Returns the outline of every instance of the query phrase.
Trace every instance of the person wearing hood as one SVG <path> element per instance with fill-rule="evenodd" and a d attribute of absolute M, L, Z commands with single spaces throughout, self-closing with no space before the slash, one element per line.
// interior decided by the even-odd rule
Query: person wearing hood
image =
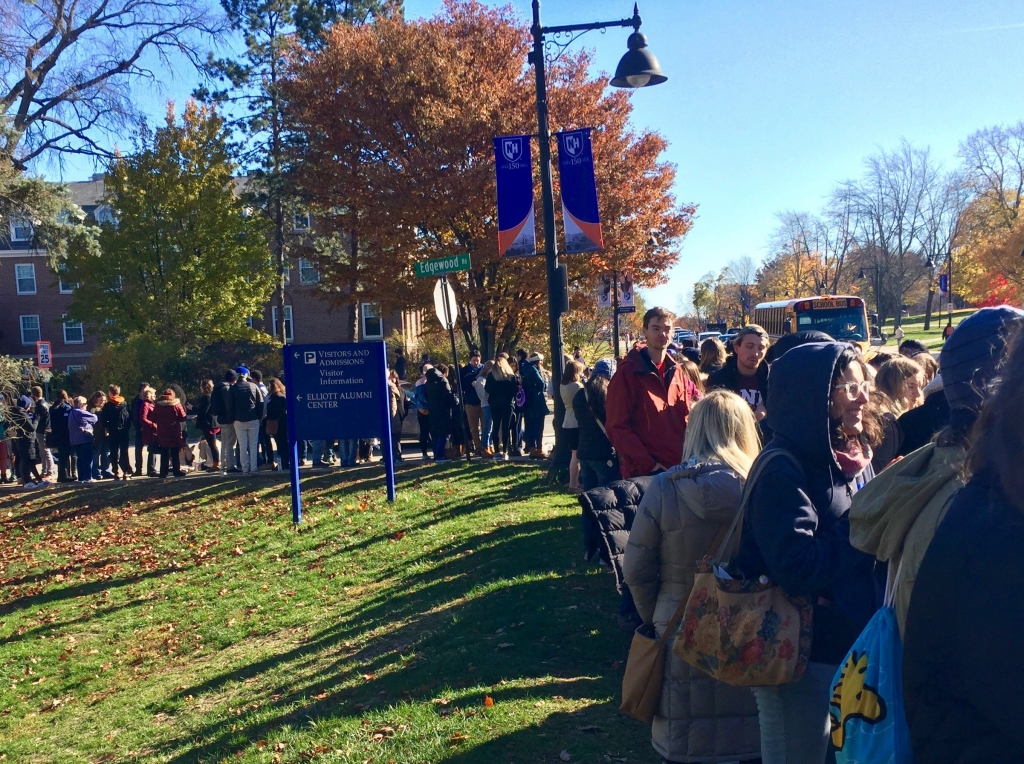
<path fill-rule="evenodd" d="M 736 572 L 747 578 L 768 577 L 790 595 L 809 597 L 814 604 L 811 655 L 802 678 L 787 685 L 754 688 L 760 719 L 762 757 L 765 764 L 822 764 L 829 742 L 829 704 L 832 678 L 853 643 L 882 602 L 883 588 L 875 570 L 875 558 L 854 548 L 850 542 L 848 512 L 854 495 L 872 477 L 871 448 L 878 438 L 877 422 L 866 416 L 871 386 L 858 353 L 841 343 L 809 343 L 790 350 L 773 364 L 767 390 L 768 420 L 775 435 L 759 459 L 781 450 L 785 453 L 767 463 L 750 488 L 750 502 L 744 519 Z"/>
<path fill-rule="evenodd" d="M 122 479 L 127 480 L 131 470 L 128 454 L 129 431 L 131 426 L 131 413 L 118 385 L 109 385 L 107 401 L 102 408 L 100 416 L 106 433 L 110 457 L 110 464 L 111 476 L 115 479 Z"/>
<path fill-rule="evenodd" d="M 915 451 L 884 472 L 855 497 L 850 513 L 850 539 L 855 547 L 889 564 L 890 576 L 894 578 L 894 607 L 901 634 L 906 632 L 907 616 L 919 569 L 934 535 L 956 494 L 963 486 L 962 471 L 971 441 L 972 429 L 997 372 L 1008 334 L 1015 326 L 1024 325 L 1024 311 L 1003 306 L 983 309 L 961 322 L 943 348 L 940 357 L 941 393 L 947 402 L 947 425 L 934 441 Z"/>
<path fill-rule="evenodd" d="M 801 345 L 816 342 L 835 342 L 834 338 L 823 332 L 815 330 L 807 330 L 789 334 L 783 335 L 770 347 L 765 360 L 769 365 L 790 350 Z"/>
<path fill-rule="evenodd" d="M 761 447 L 751 407 L 731 391 L 717 390 L 696 403 L 691 412 L 683 450 L 683 463 L 653 478 L 642 499 L 631 528 L 622 569 L 640 616 L 662 637 L 680 603 L 689 599 L 699 559 L 716 552 L 716 539 L 723 537 L 738 512 L 745 478 Z M 652 745 L 666 762 L 755 761 L 761 755 L 757 704 L 747 688 L 729 686 L 715 680 L 669 651 L 665 660 L 660 704 L 652 725 Z"/>
<path fill-rule="evenodd" d="M 1024 475 L 1020 463 L 1024 431 L 1024 338 L 1018 327 L 998 369 L 995 390 L 983 404 L 965 468 L 970 480 L 959 492 L 936 531 L 919 569 L 907 615 L 903 669 L 903 692 L 914 760 L 922 764 L 1015 764 L 1024 760 L 1024 727 L 1020 719 L 1021 702 L 1020 681 L 1024 671 L 1024 653 L 1021 649 L 1024 615 Z M 960 349 L 960 365 L 942 365 L 946 386 L 961 389 L 966 399 L 954 392 L 950 399 L 952 418 L 986 389 L 981 376 L 992 369 L 994 357 L 986 352 L 999 344 L 983 341 Z M 1002 307 L 1003 317 L 1016 313 L 1013 323 L 1021 325 L 1020 311 Z M 948 348 L 971 318 L 961 323 L 946 343 Z"/>
<path fill-rule="evenodd" d="M 608 388 L 606 403 L 606 433 L 619 458 L 621 478 L 628 479 L 664 471 L 680 462 L 688 415 L 697 392 L 682 368 L 666 353 L 675 315 L 663 308 L 656 307 L 647 311 L 643 318 L 643 335 L 647 346 L 632 349 L 618 365 Z"/>
<path fill-rule="evenodd" d="M 452 430 L 452 410 L 457 404 L 457 397 L 453 392 L 446 376 L 447 368 L 443 363 L 426 370 L 425 394 L 429 411 L 429 430 L 431 435 L 435 462 L 441 463 L 450 461 L 446 455 L 447 440 Z"/>
<path fill-rule="evenodd" d="M 150 417 L 156 428 L 156 439 L 161 458 L 159 477 L 166 478 L 172 466 L 174 476 L 179 477 L 186 475 L 180 468 L 180 449 L 185 444 L 181 427 L 186 418 L 185 410 L 173 389 L 169 388 L 156 400 L 154 409 Z"/>

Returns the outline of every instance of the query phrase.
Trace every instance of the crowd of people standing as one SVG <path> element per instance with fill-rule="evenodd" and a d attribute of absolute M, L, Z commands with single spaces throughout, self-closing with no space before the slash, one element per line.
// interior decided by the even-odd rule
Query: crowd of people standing
<path fill-rule="evenodd" d="M 776 585 L 788 596 L 811 603 L 812 630 L 806 666 L 797 681 L 754 687 L 725 685 L 668 649 L 651 742 L 666 762 L 735 761 L 774 764 L 822 764 L 836 755 L 835 718 L 830 715 L 834 676 L 890 591 L 903 644 L 903 702 L 916 762 L 1024 762 L 1024 736 L 1015 718 L 1024 571 L 1019 562 L 1024 546 L 1024 486 L 1017 463 L 1024 443 L 1024 311 L 1003 307 L 981 309 L 948 336 L 938 360 L 921 344 L 907 339 L 896 353 L 871 353 L 815 332 L 788 336 L 773 344 L 762 328 L 750 325 L 737 334 L 728 353 L 718 340 L 707 340 L 696 353 L 669 353 L 672 314 L 655 308 L 644 317 L 643 343 L 629 352 L 606 385 L 595 367 L 574 410 L 584 488 L 610 486 L 628 478 L 642 494 L 621 563 L 629 600 L 656 635 L 683 639 L 673 617 L 691 594 L 699 561 L 710 555 L 734 520 L 741 529 L 722 551 L 725 576 Z M 587 477 L 584 449 L 587 415 L 599 414 L 611 470 Z M 588 395 L 595 382 L 606 394 Z"/>

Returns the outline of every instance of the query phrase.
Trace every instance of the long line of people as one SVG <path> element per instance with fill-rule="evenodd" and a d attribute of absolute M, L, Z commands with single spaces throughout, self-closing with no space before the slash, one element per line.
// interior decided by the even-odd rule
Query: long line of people
<path fill-rule="evenodd" d="M 173 385 L 161 392 L 142 382 L 135 398 L 126 402 L 116 384 L 81 401 L 58 389 L 52 408 L 37 385 L 20 397 L 7 390 L 0 426 L 0 483 L 18 482 L 30 489 L 50 487 L 53 481 L 88 483 L 111 478 L 183 476 L 188 470 L 247 474 L 263 470 L 290 468 L 285 389 L 280 379 L 270 378 L 265 385 L 260 371 L 241 367 L 227 370 L 220 381 L 201 380 L 198 397 L 190 403 L 181 387 Z M 421 377 L 408 392 L 395 368 L 389 372 L 388 388 L 395 460 L 402 462 L 401 439 L 405 418 L 414 408 L 419 426 L 419 440 L 424 458 L 444 463 L 472 448 L 478 455 L 501 459 L 525 455 L 543 459 L 543 423 L 550 410 L 546 400 L 551 379 L 543 367 L 543 356 L 519 351 L 515 362 L 505 353 L 482 365 L 477 351 L 459 372 L 461 386 L 454 382 L 454 373 L 444 364 L 423 363 Z M 371 460 L 373 442 L 350 439 L 298 441 L 299 465 L 319 469 L 354 466 Z M 198 440 L 198 458 L 186 438 L 188 420 L 192 420 Z M 459 387 L 466 398 L 466 417 L 463 421 L 458 396 Z M 582 364 L 573 364 L 570 370 L 578 380 Z"/>
<path fill-rule="evenodd" d="M 644 344 L 630 352 L 606 385 L 597 368 L 574 400 L 587 535 L 587 507 L 618 512 L 629 535 L 623 549 L 608 538 L 601 548 L 620 555 L 625 598 L 635 603 L 637 618 L 670 644 L 685 637 L 674 616 L 691 595 L 698 563 L 712 552 L 735 520 L 740 540 L 727 543 L 721 577 L 779 587 L 788 598 L 807 603 L 812 627 L 807 661 L 797 681 L 753 687 L 725 685 L 682 659 L 682 651 L 668 648 L 651 743 L 666 762 L 763 762 L 767 764 L 813 764 L 846 759 L 840 746 L 852 719 L 878 720 L 875 687 L 863 690 L 857 710 L 838 709 L 836 674 L 889 591 L 903 641 L 903 695 L 885 702 L 904 705 L 915 762 L 1024 762 L 1024 732 L 1016 719 L 1024 584 L 1024 479 L 1018 463 L 1024 444 L 1024 311 L 1005 307 L 983 309 L 961 323 L 946 341 L 937 365 L 928 351 L 908 341 L 900 352 L 865 360 L 859 348 L 820 335 L 792 336 L 776 349 L 760 327 L 747 327 L 734 341 L 734 355 L 724 358 L 714 342 L 702 349 L 699 372 L 706 394 L 686 376 L 683 361 L 666 353 L 672 314 L 655 308 L 644 317 Z M 749 641 L 737 660 L 756 661 L 770 636 L 768 620 L 752 623 Z M 607 451 L 590 452 L 584 432 L 607 434 Z M 726 611 L 716 618 L 716 630 L 736 615 Z M 634 519 L 614 502 L 633 502 Z M 893 751 L 885 761 L 907 761 Z"/>

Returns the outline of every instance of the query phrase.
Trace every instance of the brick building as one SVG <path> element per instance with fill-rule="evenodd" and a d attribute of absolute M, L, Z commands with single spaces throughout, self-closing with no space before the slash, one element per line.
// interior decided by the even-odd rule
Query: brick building
<path fill-rule="evenodd" d="M 46 253 L 31 248 L 32 229 L 22 222 L 11 222 L 7 234 L 0 237 L 0 328 L 0 355 L 35 359 L 37 340 L 51 342 L 54 372 L 84 367 L 97 343 L 97 337 L 89 328 L 63 320 L 71 303 L 74 285 L 61 282 L 58 275 L 49 265 Z M 289 263 L 285 291 L 285 338 L 288 343 L 327 343 L 387 339 L 395 330 L 402 335 L 406 348 L 414 350 L 421 331 L 421 311 L 402 311 L 380 317 L 372 304 L 359 304 L 356 337 L 350 336 L 347 308 L 334 308 L 318 286 L 319 276 L 314 265 L 302 257 Z M 102 203 L 104 192 L 103 175 L 94 175 L 90 181 L 68 183 L 73 200 L 91 218 L 100 222 L 109 219 L 110 212 Z M 263 315 L 249 320 L 251 326 L 277 336 L 277 306 L 268 303 Z M 296 217 L 293 232 L 298 236 L 312 236 L 309 218 Z"/>

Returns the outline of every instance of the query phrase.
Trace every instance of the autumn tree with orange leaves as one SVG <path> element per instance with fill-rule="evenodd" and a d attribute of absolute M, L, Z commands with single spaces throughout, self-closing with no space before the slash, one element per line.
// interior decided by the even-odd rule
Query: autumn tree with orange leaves
<path fill-rule="evenodd" d="M 316 253 L 323 285 L 336 303 L 346 307 L 354 327 L 358 303 L 372 303 L 386 310 L 430 306 L 433 280 L 414 278 L 415 261 L 469 252 L 474 270 L 451 278 L 460 303 L 461 329 L 467 341 L 488 355 L 514 347 L 532 326 L 543 325 L 547 302 L 544 258 L 498 258 L 493 136 L 536 132 L 533 74 L 528 65 L 529 33 L 527 25 L 507 9 L 493 9 L 468 0 L 448 0 L 442 13 L 427 20 L 382 19 L 365 27 L 334 27 L 318 50 L 296 54 L 285 87 L 293 146 L 291 177 L 322 225 Z M 655 133 L 635 131 L 629 124 L 631 108 L 627 92 L 606 90 L 606 79 L 588 76 L 589 54 L 567 52 L 548 66 L 551 131 L 591 126 L 605 251 L 566 257 L 573 305 L 590 300 L 601 274 L 614 268 L 631 271 L 640 287 L 662 283 L 692 222 L 694 207 L 678 204 L 670 191 L 676 171 L 661 158 L 667 142 Z M 538 248 L 542 248 L 542 209 L 537 203 Z M 658 245 L 647 246 L 653 229 Z"/>

